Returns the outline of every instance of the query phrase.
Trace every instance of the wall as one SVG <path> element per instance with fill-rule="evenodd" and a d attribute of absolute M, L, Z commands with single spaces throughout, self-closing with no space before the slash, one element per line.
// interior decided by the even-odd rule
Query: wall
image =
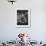
<path fill-rule="evenodd" d="M 0 40 L 12 40 L 10 39 L 15 40 L 16 38 L 18 33 L 22 31 L 22 32 L 29 33 L 30 34 L 32 39 L 35 40 L 39 41 L 42 40 L 46 40 L 46 36 L 45 38 L 46 32 L 46 20 L 45 22 L 46 18 L 46 12 L 45 14 L 46 10 L 45 6 L 46 8 L 45 4 L 46 6 L 45 1 L 46 0 L 17 0 L 16 4 L 15 2 L 13 6 L 11 3 L 7 2 L 7 0 L 0 0 Z M 16 9 L 19 8 L 29 8 L 30 9 L 31 7 L 31 27 L 29 28 L 25 28 L 27 29 L 23 28 L 16 28 Z"/>

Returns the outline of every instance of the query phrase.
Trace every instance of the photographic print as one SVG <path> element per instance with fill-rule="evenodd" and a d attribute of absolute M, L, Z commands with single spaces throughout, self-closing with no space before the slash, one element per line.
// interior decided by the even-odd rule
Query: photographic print
<path fill-rule="evenodd" d="M 16 23 L 17 27 L 29 27 L 30 25 L 30 10 L 28 9 L 17 9 L 17 25 Z"/>

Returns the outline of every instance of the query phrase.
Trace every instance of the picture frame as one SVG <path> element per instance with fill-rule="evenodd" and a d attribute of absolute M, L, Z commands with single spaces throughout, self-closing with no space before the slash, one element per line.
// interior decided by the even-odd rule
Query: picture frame
<path fill-rule="evenodd" d="M 31 9 L 25 8 L 20 8 L 16 9 L 16 27 L 19 28 L 24 28 L 27 27 L 25 28 L 31 27 Z"/>

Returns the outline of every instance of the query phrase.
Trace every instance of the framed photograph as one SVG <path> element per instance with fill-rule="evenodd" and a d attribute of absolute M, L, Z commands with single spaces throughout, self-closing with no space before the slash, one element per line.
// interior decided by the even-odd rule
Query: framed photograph
<path fill-rule="evenodd" d="M 30 9 L 25 8 L 25 9 L 20 8 L 22 9 L 17 9 L 16 12 L 16 27 L 24 27 L 22 28 L 26 27 L 30 27 L 31 25 L 30 26 L 31 22 L 30 17 L 31 19 Z"/>

